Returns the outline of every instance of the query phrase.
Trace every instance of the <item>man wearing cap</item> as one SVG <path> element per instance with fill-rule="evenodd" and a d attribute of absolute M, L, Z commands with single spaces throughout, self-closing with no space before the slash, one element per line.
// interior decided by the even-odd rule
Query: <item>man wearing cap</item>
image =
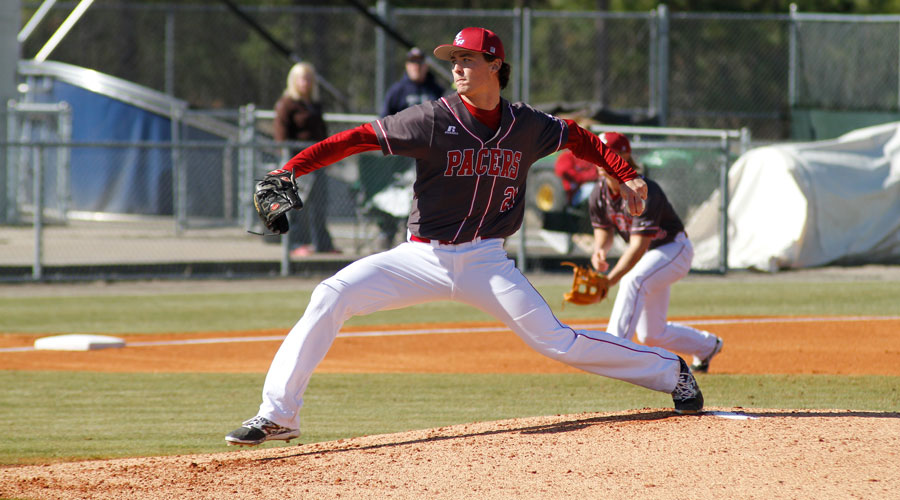
<path fill-rule="evenodd" d="M 438 83 L 426 64 L 425 55 L 419 47 L 414 47 L 407 52 L 405 66 L 405 75 L 388 89 L 381 114 L 382 117 L 396 113 L 411 106 L 438 99 L 444 94 L 445 90 Z"/>
<path fill-rule="evenodd" d="M 627 209 L 620 195 L 620 182 L 598 166 L 599 178 L 589 198 L 589 213 L 594 235 L 594 245 L 591 263 L 599 272 L 606 272 L 611 286 L 619 284 L 607 331 L 616 336 L 629 339 L 636 338 L 642 343 L 693 355 L 692 371 L 707 373 L 711 359 L 722 350 L 723 340 L 710 333 L 681 323 L 667 322 L 667 316 L 671 286 L 689 273 L 693 256 L 693 247 L 684 230 L 684 226 L 659 184 L 647 178 L 648 192 L 645 211 L 638 215 L 632 215 Z M 618 154 L 636 170 L 641 169 L 632 158 L 630 143 L 625 135 L 615 132 L 606 132 L 600 135 L 601 141 Z M 628 247 L 610 270 L 607 257 L 617 233 L 626 241 Z"/>
<path fill-rule="evenodd" d="M 453 300 L 475 307 L 497 318 L 535 351 L 579 369 L 671 394 L 676 413 L 699 413 L 703 407 L 703 396 L 685 360 L 661 348 L 640 345 L 602 331 L 578 330 L 561 323 L 541 296 L 505 253 L 504 239 L 518 231 L 524 216 L 527 171 L 535 161 L 565 147 L 596 164 L 620 181 L 620 194 L 632 216 L 642 213 L 648 186 L 626 162 L 594 136 L 574 123 L 551 116 L 522 103 L 511 103 L 500 96 L 511 74 L 500 38 L 490 30 L 474 27 L 462 29 L 451 43 L 434 49 L 436 58 L 450 61 L 457 92 L 340 133 L 303 150 L 272 175 L 305 174 L 362 151 L 380 150 L 384 155 L 401 155 L 416 159 L 416 179 L 405 244 L 357 260 L 315 287 L 303 316 L 290 331 L 273 359 L 265 381 L 262 402 L 256 415 L 224 438 L 231 445 L 255 445 L 270 440 L 289 440 L 299 436 L 302 398 L 314 369 L 325 356 L 343 323 L 352 316 L 440 300 Z"/>

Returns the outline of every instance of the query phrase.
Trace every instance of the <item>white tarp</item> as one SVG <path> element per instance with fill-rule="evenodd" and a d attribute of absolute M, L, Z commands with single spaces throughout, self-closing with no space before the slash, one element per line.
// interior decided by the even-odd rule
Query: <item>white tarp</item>
<path fill-rule="evenodd" d="M 900 263 L 900 122 L 856 130 L 833 140 L 776 145 L 753 149 L 742 155 L 729 170 L 730 201 L 728 211 L 728 266 L 733 269 L 750 268 L 774 272 L 780 269 L 813 267 L 829 264 Z M 685 227 L 695 247 L 694 269 L 718 269 L 720 258 L 720 195 L 718 191 L 692 214 Z"/>

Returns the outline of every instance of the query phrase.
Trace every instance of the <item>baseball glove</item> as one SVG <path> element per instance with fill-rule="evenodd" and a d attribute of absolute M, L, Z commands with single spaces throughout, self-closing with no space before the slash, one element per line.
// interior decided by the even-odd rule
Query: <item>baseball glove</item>
<path fill-rule="evenodd" d="M 581 266 L 571 262 L 562 262 L 561 264 L 573 267 L 574 279 L 572 289 L 563 295 L 564 300 L 579 305 L 590 305 L 601 301 L 607 297 L 609 286 L 609 282 L 606 276 L 597 272 L 590 268 Z"/>
<path fill-rule="evenodd" d="M 255 208 L 265 227 L 274 234 L 284 234 L 288 232 L 289 225 L 286 213 L 292 209 L 300 209 L 304 206 L 294 183 L 292 173 L 284 170 L 278 170 L 268 173 L 265 178 L 256 184 L 253 199 Z"/>

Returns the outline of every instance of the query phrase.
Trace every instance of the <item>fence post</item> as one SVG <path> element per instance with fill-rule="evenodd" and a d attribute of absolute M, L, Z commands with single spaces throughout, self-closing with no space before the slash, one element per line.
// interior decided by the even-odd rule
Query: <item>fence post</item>
<path fill-rule="evenodd" d="M 519 73 L 521 82 L 520 90 L 522 102 L 527 102 L 530 98 L 530 69 L 531 21 L 532 13 L 531 9 L 526 7 L 522 9 L 521 17 L 522 33 L 522 50 Z M 523 273 L 527 270 L 526 239 L 526 222 L 523 218 L 523 221 L 518 232 L 519 236 L 517 250 L 517 268 Z"/>
<path fill-rule="evenodd" d="M 796 72 L 797 64 L 798 38 L 798 31 L 796 17 L 799 8 L 793 2 L 790 6 L 789 34 L 788 45 L 789 54 L 788 69 L 788 110 L 793 110 L 797 103 L 797 76 Z"/>
<path fill-rule="evenodd" d="M 173 210 L 175 221 L 175 235 L 181 235 L 186 227 L 186 207 L 187 199 L 186 174 L 182 159 L 181 143 L 180 138 L 181 133 L 180 128 L 183 110 L 178 107 L 172 106 L 170 117 L 171 123 L 171 150 L 173 193 Z"/>
<path fill-rule="evenodd" d="M 239 206 L 238 210 L 241 215 L 245 231 L 251 231 L 254 223 L 255 214 L 252 210 L 251 200 L 254 171 L 254 156 L 251 144 L 254 142 L 255 130 L 255 104 L 249 104 L 240 108 L 238 152 L 238 200 Z"/>
<path fill-rule="evenodd" d="M 751 143 L 751 132 L 749 127 L 745 126 L 740 129 L 740 141 L 739 154 L 742 155 L 750 149 Z"/>
<path fill-rule="evenodd" d="M 381 105 L 384 101 L 387 85 L 387 68 L 391 59 L 387 54 L 389 53 L 388 46 L 393 47 L 393 43 L 389 43 L 383 29 L 375 29 L 375 55 L 376 59 L 375 70 L 375 78 L 374 113 L 381 113 Z M 390 24 L 390 9 L 387 0 L 378 0 L 376 4 L 376 14 Z M 391 49 L 390 53 L 394 53 Z"/>
<path fill-rule="evenodd" d="M 8 224 L 12 224 L 18 222 L 18 211 L 16 191 L 18 168 L 18 157 L 21 153 L 19 147 L 11 144 L 7 147 L 6 168 L 6 181 L 4 195 L 4 205 L 2 208 L 5 215 L 4 222 Z M 16 100 L 9 100 L 7 103 L 7 117 L 6 138 L 7 142 L 12 143 L 16 141 L 18 133 L 17 128 Z"/>
<path fill-rule="evenodd" d="M 669 61 L 669 13 L 666 5 L 662 4 L 657 7 L 658 37 L 658 46 L 657 55 L 658 59 L 657 74 L 657 97 L 659 126 L 666 126 L 667 121 L 668 103 L 668 83 Z"/>
<path fill-rule="evenodd" d="M 57 119 L 57 137 L 61 144 L 57 148 L 57 197 L 59 205 L 60 217 L 63 223 L 67 223 L 71 197 L 70 175 L 71 169 L 70 163 L 71 151 L 72 119 L 72 110 L 68 103 L 61 101 L 58 105 L 59 113 Z"/>
<path fill-rule="evenodd" d="M 172 7 L 168 7 L 166 11 L 164 31 L 164 89 L 165 93 L 171 96 L 175 96 L 175 73 L 175 16 Z"/>
<path fill-rule="evenodd" d="M 523 21 L 523 10 L 519 7 L 515 7 L 513 13 L 514 20 L 512 23 L 513 33 L 512 60 L 518 69 L 523 73 L 525 64 L 522 58 L 522 52 L 523 30 L 524 26 Z M 521 101 L 521 78 L 512 78 L 510 83 L 512 84 L 511 93 L 513 101 Z"/>
<path fill-rule="evenodd" d="M 720 259 L 719 272 L 724 275 L 728 270 L 728 230 L 729 220 L 728 216 L 729 194 L 729 181 L 728 183 L 730 141 L 727 132 L 723 132 L 721 137 L 722 157 L 722 162 L 720 170 L 720 184 L 721 200 L 720 211 L 721 215 L 720 240 Z"/>
<path fill-rule="evenodd" d="M 651 9 L 648 17 L 649 30 L 648 57 L 648 112 L 650 117 L 659 116 L 659 103 L 657 79 L 658 75 L 656 69 L 658 65 L 659 35 L 659 23 L 654 9 Z"/>
<path fill-rule="evenodd" d="M 235 166 L 233 161 L 234 151 L 234 140 L 230 138 L 226 142 L 222 154 L 223 198 L 223 217 L 229 221 L 238 221 L 235 209 L 236 203 L 233 196 L 233 192 L 235 188 Z"/>
<path fill-rule="evenodd" d="M 285 277 L 290 276 L 290 254 L 291 250 L 290 245 L 290 236 L 287 234 L 281 234 L 280 239 L 281 256 L 280 263 L 280 276 Z M 280 148 L 279 162 L 280 166 L 286 164 L 289 159 L 290 161 L 290 152 L 287 147 Z M 295 226 L 294 231 L 299 230 Z"/>
<path fill-rule="evenodd" d="M 34 242 L 34 255 L 32 275 L 33 280 L 38 281 L 42 280 L 43 234 L 43 165 L 42 157 L 43 153 L 42 146 L 35 146 L 31 148 L 33 159 L 33 220 Z"/>

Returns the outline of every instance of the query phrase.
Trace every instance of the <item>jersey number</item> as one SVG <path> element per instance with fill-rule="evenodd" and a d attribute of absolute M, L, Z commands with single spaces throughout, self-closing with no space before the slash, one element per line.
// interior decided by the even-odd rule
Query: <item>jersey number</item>
<path fill-rule="evenodd" d="M 517 195 L 518 189 L 514 187 L 507 187 L 504 192 L 504 198 L 500 208 L 501 213 L 505 212 L 511 209 L 513 206 L 514 201 Z"/>

